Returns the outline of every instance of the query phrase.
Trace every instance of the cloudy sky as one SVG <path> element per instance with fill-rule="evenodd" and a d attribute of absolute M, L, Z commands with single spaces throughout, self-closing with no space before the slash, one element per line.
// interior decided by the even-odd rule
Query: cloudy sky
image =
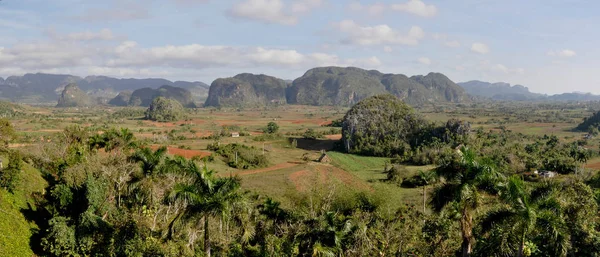
<path fill-rule="evenodd" d="M 493 82 L 501 81 L 528 86 L 533 92 L 552 93 L 579 91 L 600 94 L 600 34 L 596 26 L 600 21 L 600 1 L 594 0 L 397 0 L 363 1 L 318 0 L 0 0 L 0 76 L 21 75 L 28 72 L 66 73 L 78 75 L 106 75 L 120 77 L 162 77 L 174 80 L 191 80 L 209 83 L 217 77 L 229 77 L 241 72 L 262 73 L 288 79 L 299 77 L 308 69 L 317 66 L 353 66 L 385 72 L 411 75 L 441 72 L 458 82 L 476 79 Z"/>

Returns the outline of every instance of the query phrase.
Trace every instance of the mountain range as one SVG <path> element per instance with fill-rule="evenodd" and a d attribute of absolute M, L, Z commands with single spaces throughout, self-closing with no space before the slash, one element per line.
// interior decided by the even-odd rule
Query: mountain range
<path fill-rule="evenodd" d="M 319 106 L 323 105 L 350 106 L 367 97 L 380 94 L 390 93 L 412 105 L 436 102 L 467 102 L 471 100 L 462 88 L 440 73 L 430 73 L 425 76 L 414 76 L 410 77 L 400 74 L 385 74 L 375 70 L 368 70 L 352 67 L 320 67 L 309 70 L 302 76 L 291 82 L 264 75 L 242 74 L 229 78 L 215 80 L 211 85 L 208 98 L 204 106 L 249 106 L 262 105 L 271 103 L 284 104 L 314 105 Z"/>
<path fill-rule="evenodd" d="M 530 92 L 527 87 L 520 85 L 512 85 L 502 82 L 492 83 L 475 80 L 472 81 L 456 83 L 460 86 L 463 87 L 468 94 L 483 99 L 487 99 L 501 101 L 600 101 L 600 95 L 594 95 L 590 93 L 584 93 L 578 92 L 549 95 Z"/>
<path fill-rule="evenodd" d="M 75 83 L 83 92 L 92 97 L 109 99 L 113 98 L 123 91 L 132 91 L 143 88 L 157 88 L 165 85 L 178 87 L 186 89 L 190 91 L 196 101 L 203 101 L 207 97 L 209 85 L 201 82 L 173 81 L 159 78 L 137 79 L 121 79 L 104 76 L 88 76 L 84 78 L 71 75 L 64 75 L 37 73 L 33 74 L 29 73 L 22 76 L 12 76 L 5 79 L 0 78 L 0 99 L 10 100 L 14 102 L 29 103 L 45 103 L 56 102 L 61 93 L 68 84 Z"/>
<path fill-rule="evenodd" d="M 107 104 L 118 106 L 146 106 L 155 96 L 163 96 L 173 98 L 190 107 L 205 100 L 205 106 L 239 107 L 244 106 L 262 106 L 272 104 L 326 105 L 350 106 L 367 97 L 378 94 L 389 93 L 412 105 L 447 102 L 458 103 L 493 100 L 500 101 L 600 101 L 600 96 L 587 93 L 566 93 L 554 95 L 548 95 L 530 92 L 527 87 L 500 82 L 492 83 L 477 80 L 459 83 L 455 83 L 441 73 L 432 73 L 408 77 L 402 74 L 389 74 L 352 67 L 319 67 L 311 69 L 295 80 L 283 80 L 272 76 L 243 73 L 233 77 L 216 79 L 210 86 L 201 82 L 174 81 L 158 78 L 136 79 L 121 79 L 104 76 L 93 76 L 81 77 L 70 75 L 49 74 L 39 73 L 0 78 L 0 99 L 23 103 L 55 103 L 59 99 L 59 105 L 69 106 L 75 103 Z M 83 100 L 74 99 L 71 95 L 86 95 Z M 70 83 L 78 86 L 72 87 L 65 89 Z"/>

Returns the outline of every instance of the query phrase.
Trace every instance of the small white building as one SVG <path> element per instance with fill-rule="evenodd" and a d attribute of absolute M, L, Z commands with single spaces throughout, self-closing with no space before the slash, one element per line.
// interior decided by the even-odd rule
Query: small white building
<path fill-rule="evenodd" d="M 235 138 L 239 138 L 240 136 L 241 135 L 237 132 L 232 132 L 231 135 L 231 137 Z"/>
<path fill-rule="evenodd" d="M 550 171 L 540 171 L 539 173 L 540 177 L 547 178 L 552 178 L 556 176 L 557 174 L 556 172 Z"/>

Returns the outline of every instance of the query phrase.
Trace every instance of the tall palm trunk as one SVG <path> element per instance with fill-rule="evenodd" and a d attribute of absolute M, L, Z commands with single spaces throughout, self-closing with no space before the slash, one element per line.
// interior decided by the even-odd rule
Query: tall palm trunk
<path fill-rule="evenodd" d="M 468 257 L 471 255 L 472 249 L 472 242 L 473 238 L 472 233 L 472 217 L 468 209 L 469 208 L 463 208 L 461 220 L 462 243 L 461 245 L 462 253 L 462 257 Z"/>
<path fill-rule="evenodd" d="M 210 257 L 211 255 L 211 248 L 209 238 L 209 216 L 207 215 L 205 215 L 204 220 L 205 221 L 204 228 L 204 243 L 205 253 L 207 257 Z"/>
<path fill-rule="evenodd" d="M 423 214 L 425 214 L 426 210 L 426 185 L 424 185 L 423 188 Z"/>
<path fill-rule="evenodd" d="M 521 238 L 518 252 L 517 257 L 523 257 L 524 255 L 524 250 L 525 236 L 527 232 L 525 231 L 527 230 L 524 230 L 521 236 Z"/>

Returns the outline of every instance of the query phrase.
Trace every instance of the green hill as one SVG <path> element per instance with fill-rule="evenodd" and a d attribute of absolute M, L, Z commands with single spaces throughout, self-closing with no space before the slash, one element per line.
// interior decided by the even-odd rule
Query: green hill
<path fill-rule="evenodd" d="M 156 97 L 163 97 L 176 100 L 180 103 L 185 107 L 192 108 L 196 106 L 193 100 L 193 97 L 190 91 L 186 89 L 178 87 L 166 85 L 164 85 L 156 89 L 150 87 L 138 89 L 134 91 L 128 96 L 128 92 L 122 92 L 110 101 L 109 104 L 119 106 L 123 106 L 127 105 L 132 106 L 141 106 L 148 107 Z M 124 104 L 125 101 L 128 104 Z"/>
<path fill-rule="evenodd" d="M 59 96 L 57 107 L 84 107 L 93 105 L 92 99 L 74 83 L 71 83 L 66 86 L 62 92 L 60 98 Z"/>
<path fill-rule="evenodd" d="M 108 102 L 109 105 L 120 106 L 128 106 L 132 93 L 131 91 L 121 91 L 116 97 L 112 99 Z"/>
<path fill-rule="evenodd" d="M 410 77 L 400 74 L 384 74 L 375 70 L 368 70 L 352 67 L 345 68 L 339 67 L 322 67 L 309 70 L 301 77 L 293 81 L 287 93 L 287 101 L 291 104 L 322 105 L 333 105 L 350 106 L 369 96 L 390 93 L 402 100 L 412 105 L 419 105 L 430 102 L 460 102 L 469 101 L 468 96 L 462 88 L 440 73 L 431 73 L 425 76 L 416 76 Z"/>
<path fill-rule="evenodd" d="M 243 73 L 230 78 L 221 78 L 214 81 L 211 85 L 208 97 L 204 106 L 260 106 L 275 103 L 286 103 L 286 92 L 287 84 L 284 80 L 265 75 L 256 75 L 247 73 Z"/>

